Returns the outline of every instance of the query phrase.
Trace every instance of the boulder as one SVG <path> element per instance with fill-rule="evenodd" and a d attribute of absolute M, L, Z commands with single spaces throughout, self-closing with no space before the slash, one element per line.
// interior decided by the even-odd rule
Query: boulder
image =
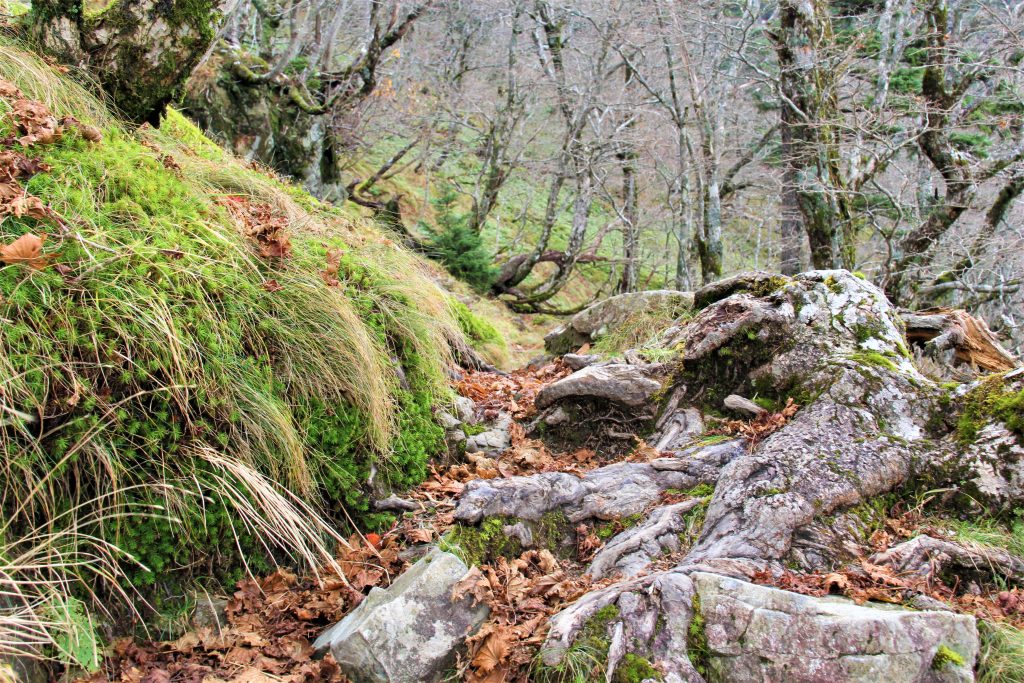
<path fill-rule="evenodd" d="M 406 571 L 387 589 L 373 588 L 364 601 L 341 621 L 328 629 L 314 643 L 314 649 L 320 653 L 330 650 L 344 673 L 358 683 L 415 683 L 437 681 L 454 660 L 456 650 L 487 618 L 490 609 L 485 605 L 473 606 L 471 597 L 452 602 L 453 587 L 469 570 L 457 556 L 435 548 Z"/>
<path fill-rule="evenodd" d="M 474 424 L 477 422 L 476 415 L 476 406 L 473 400 L 467 397 L 461 396 L 457 396 L 454 401 L 454 407 L 458 420 L 465 424 Z"/>
<path fill-rule="evenodd" d="M 601 399 L 618 403 L 633 408 L 643 407 L 649 403 L 656 392 L 662 388 L 662 383 L 649 377 L 643 367 L 624 364 L 610 364 L 599 366 L 588 366 L 543 388 L 536 396 L 535 403 L 538 409 L 542 410 L 563 399 Z"/>
<path fill-rule="evenodd" d="M 511 416 L 506 413 L 502 413 L 489 430 L 467 437 L 465 451 L 469 453 L 481 453 L 492 456 L 497 456 L 511 445 L 511 437 L 509 432 L 512 422 Z"/>
<path fill-rule="evenodd" d="M 226 611 L 228 602 L 227 598 L 215 597 L 205 593 L 195 595 L 195 606 L 190 621 L 193 628 L 209 628 L 219 632 L 228 625 Z"/>
<path fill-rule="evenodd" d="M 843 598 L 805 596 L 714 574 L 697 572 L 692 575 L 702 619 L 711 681 L 778 681 L 836 683 L 910 683 L 972 681 L 978 641 L 974 617 L 943 611 L 917 611 L 870 603 L 859 605 Z"/>
<path fill-rule="evenodd" d="M 620 325 L 637 312 L 661 309 L 671 313 L 675 311 L 681 312 L 691 308 L 693 304 L 693 293 L 670 290 L 653 290 L 617 295 L 596 303 L 574 316 L 566 323 L 545 336 L 545 348 L 549 353 L 562 354 L 570 352 L 606 334 Z"/>

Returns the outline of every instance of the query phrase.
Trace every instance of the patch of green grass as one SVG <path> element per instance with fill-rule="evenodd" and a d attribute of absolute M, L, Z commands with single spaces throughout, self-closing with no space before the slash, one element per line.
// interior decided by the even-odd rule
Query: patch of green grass
<path fill-rule="evenodd" d="M 539 652 L 534 664 L 530 679 L 539 683 L 586 683 L 604 678 L 608 651 L 610 645 L 608 632 L 610 625 L 620 617 L 620 609 L 612 603 L 599 609 L 585 624 L 571 646 L 563 653 L 562 660 L 557 666 L 548 666 L 542 662 L 543 651 Z"/>
<path fill-rule="evenodd" d="M 674 350 L 661 347 L 658 342 L 662 332 L 674 322 L 692 316 L 692 308 L 675 303 L 666 303 L 635 311 L 622 322 L 610 329 L 593 344 L 593 352 L 605 355 L 615 355 L 631 349 L 637 349 L 642 354 L 652 354 L 657 360 L 665 360 L 676 355 Z"/>
<path fill-rule="evenodd" d="M 979 655 L 975 673 L 977 683 L 1024 683 L 1024 631 L 1007 624 L 978 620 L 980 643 Z"/>
<path fill-rule="evenodd" d="M 951 531 L 956 540 L 1001 548 L 1024 560 L 1024 522 L 1015 519 L 1008 523 L 985 516 L 973 516 L 967 519 L 937 519 L 933 521 L 940 528 Z"/>

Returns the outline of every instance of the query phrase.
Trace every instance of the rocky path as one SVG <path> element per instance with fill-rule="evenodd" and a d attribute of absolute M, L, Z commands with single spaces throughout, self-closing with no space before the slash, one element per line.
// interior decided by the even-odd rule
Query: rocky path
<path fill-rule="evenodd" d="M 762 274 L 741 275 L 695 293 L 693 310 L 663 331 L 656 346 L 610 358 L 577 354 L 508 375 L 469 371 L 456 386 L 462 397 L 450 414 L 442 414 L 452 453 L 417 490 L 381 499 L 377 506 L 403 515 L 387 534 L 353 538 L 339 553 L 338 566 L 301 579 L 285 572 L 243 583 L 215 619 L 167 643 L 120 642 L 102 675 L 120 681 L 311 680 L 480 681 L 971 681 L 979 644 L 974 617 L 1024 622 L 1015 582 L 1024 576 L 1024 563 L 1010 554 L 956 542 L 925 513 L 918 492 L 943 488 L 950 503 L 962 489 L 978 513 L 1020 504 L 1019 437 L 994 415 L 985 415 L 978 438 L 968 443 L 954 430 L 982 383 L 945 387 L 920 371 L 908 348 L 904 321 L 874 286 L 841 270 L 784 278 Z M 598 327 L 591 311 L 585 325 L 569 326 L 574 348 Z M 1002 392 L 1021 390 L 1022 374 L 1014 369 L 999 377 Z"/>

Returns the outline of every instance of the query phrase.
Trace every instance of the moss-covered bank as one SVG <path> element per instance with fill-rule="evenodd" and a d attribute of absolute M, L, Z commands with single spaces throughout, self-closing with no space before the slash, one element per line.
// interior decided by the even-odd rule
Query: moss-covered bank
<path fill-rule="evenodd" d="M 367 503 L 371 487 L 406 487 L 424 478 L 428 457 L 443 450 L 443 430 L 434 422 L 434 408 L 451 400 L 446 378 L 451 340 L 460 337 L 468 316 L 435 282 L 420 261 L 377 232 L 372 224 L 352 221 L 294 186 L 226 154 L 172 110 L 159 128 L 126 129 L 85 90 L 16 45 L 0 42 L 0 75 L 48 105 L 57 116 L 72 115 L 103 129 L 103 141 L 93 144 L 70 132 L 55 144 L 32 148 L 51 168 L 27 180 L 25 188 L 52 208 L 68 226 L 63 234 L 53 222 L 7 216 L 0 225 L 0 245 L 27 233 L 50 233 L 44 248 L 54 263 L 43 270 L 0 264 L 0 399 L 6 410 L 0 422 L 4 557 L 22 550 L 33 529 L 63 540 L 69 553 L 100 544 L 104 559 L 64 570 L 87 579 L 101 573 L 156 600 L 178 600 L 186 578 L 209 575 L 226 581 L 288 555 L 311 562 L 327 562 L 334 548 L 330 533 L 351 517 L 372 524 Z M 262 256 L 249 219 L 283 225 L 291 246 L 283 259 Z M 0 99 L 0 138 L 11 133 L 10 102 Z M 482 343 L 498 343 L 489 330 L 470 330 Z"/>

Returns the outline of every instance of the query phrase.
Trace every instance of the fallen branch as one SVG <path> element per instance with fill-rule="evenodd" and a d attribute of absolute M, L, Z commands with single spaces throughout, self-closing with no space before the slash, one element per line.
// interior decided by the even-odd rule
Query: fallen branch
<path fill-rule="evenodd" d="M 912 313 L 902 313 L 901 317 L 906 327 L 906 336 L 909 341 L 921 343 L 928 348 L 941 352 L 952 351 L 956 361 L 987 371 L 998 372 L 1013 369 L 1018 363 L 1017 359 L 1001 345 L 984 321 L 960 309 L 935 308 Z"/>

